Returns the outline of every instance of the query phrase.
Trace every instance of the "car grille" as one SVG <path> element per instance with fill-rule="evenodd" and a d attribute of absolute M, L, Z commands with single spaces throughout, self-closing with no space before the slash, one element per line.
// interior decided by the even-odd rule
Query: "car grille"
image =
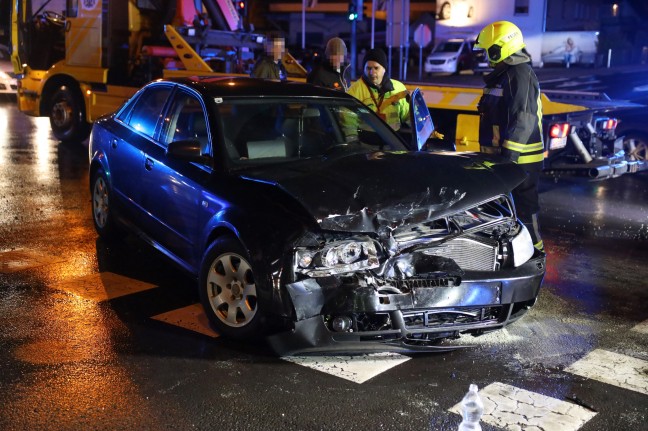
<path fill-rule="evenodd" d="M 443 60 L 428 60 L 428 64 L 433 65 L 442 65 L 447 61 Z"/>
<path fill-rule="evenodd" d="M 502 306 L 496 306 L 494 307 L 488 307 L 469 309 L 454 309 L 444 310 L 424 311 L 417 313 L 407 314 L 403 316 L 407 329 L 416 329 L 427 328 L 444 327 L 444 328 L 457 326 L 468 325 L 479 323 L 495 323 L 499 321 L 502 313 Z"/>
<path fill-rule="evenodd" d="M 470 237 L 457 238 L 452 240 L 431 248 L 420 250 L 423 254 L 433 255 L 452 259 L 462 270 L 483 271 L 495 271 L 498 267 L 497 257 L 498 243 L 495 241 L 478 240 Z"/>

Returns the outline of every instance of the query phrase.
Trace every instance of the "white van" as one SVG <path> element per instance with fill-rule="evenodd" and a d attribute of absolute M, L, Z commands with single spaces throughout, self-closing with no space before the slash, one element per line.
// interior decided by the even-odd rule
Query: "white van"
<path fill-rule="evenodd" d="M 440 42 L 427 57 L 424 66 L 424 71 L 428 74 L 437 72 L 441 72 L 457 74 L 462 70 L 471 70 L 474 62 L 474 54 L 472 51 L 474 41 L 469 41 L 465 39 L 448 39 Z"/>

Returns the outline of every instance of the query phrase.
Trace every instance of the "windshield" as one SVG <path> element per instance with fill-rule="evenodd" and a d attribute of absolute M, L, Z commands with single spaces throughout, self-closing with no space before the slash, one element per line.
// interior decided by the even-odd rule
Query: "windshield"
<path fill-rule="evenodd" d="M 352 100 L 303 98 L 276 98 L 234 99 L 214 98 L 215 106 L 221 127 L 226 152 L 231 162 L 237 165 L 280 163 L 292 160 L 334 156 L 352 152 L 393 151 L 401 151 L 406 149 L 398 136 L 369 109 L 363 105 Z"/>
<path fill-rule="evenodd" d="M 438 45 L 434 52 L 454 53 L 459 52 L 460 48 L 461 48 L 462 42 L 446 42 L 439 45 Z"/>

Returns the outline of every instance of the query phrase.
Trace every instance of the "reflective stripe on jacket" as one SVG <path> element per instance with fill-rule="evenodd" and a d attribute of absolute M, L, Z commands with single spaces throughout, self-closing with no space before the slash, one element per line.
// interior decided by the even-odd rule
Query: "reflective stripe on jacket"
<path fill-rule="evenodd" d="M 499 154 L 506 153 L 510 159 L 520 164 L 543 162 L 544 145 L 542 135 L 542 106 L 538 81 L 529 61 L 516 64 L 499 63 L 493 72 L 485 78 L 486 83 L 478 108 L 480 115 L 480 122 L 479 139 L 482 152 Z"/>
<path fill-rule="evenodd" d="M 394 90 L 386 92 L 381 99 L 377 89 L 368 87 L 362 79 L 358 79 L 349 88 L 348 93 L 355 97 L 368 107 L 379 115 L 393 130 L 400 130 L 401 124 L 409 121 L 409 103 L 405 97 L 403 97 L 392 103 L 387 102 L 389 99 L 403 92 L 407 93 L 407 89 L 401 82 L 391 79 Z M 376 105 L 376 101 L 385 101 L 379 107 Z"/>

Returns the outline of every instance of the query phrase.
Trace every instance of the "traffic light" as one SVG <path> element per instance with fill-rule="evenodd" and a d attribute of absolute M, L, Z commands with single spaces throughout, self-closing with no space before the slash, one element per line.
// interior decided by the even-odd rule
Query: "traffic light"
<path fill-rule="evenodd" d="M 351 21 L 362 21 L 364 13 L 364 4 L 363 0 L 349 0 L 348 9 L 348 19 Z"/>
<path fill-rule="evenodd" d="M 354 21 L 358 19 L 358 14 L 359 12 L 357 6 L 357 0 L 351 0 L 349 1 L 348 12 L 348 17 L 349 21 Z"/>

